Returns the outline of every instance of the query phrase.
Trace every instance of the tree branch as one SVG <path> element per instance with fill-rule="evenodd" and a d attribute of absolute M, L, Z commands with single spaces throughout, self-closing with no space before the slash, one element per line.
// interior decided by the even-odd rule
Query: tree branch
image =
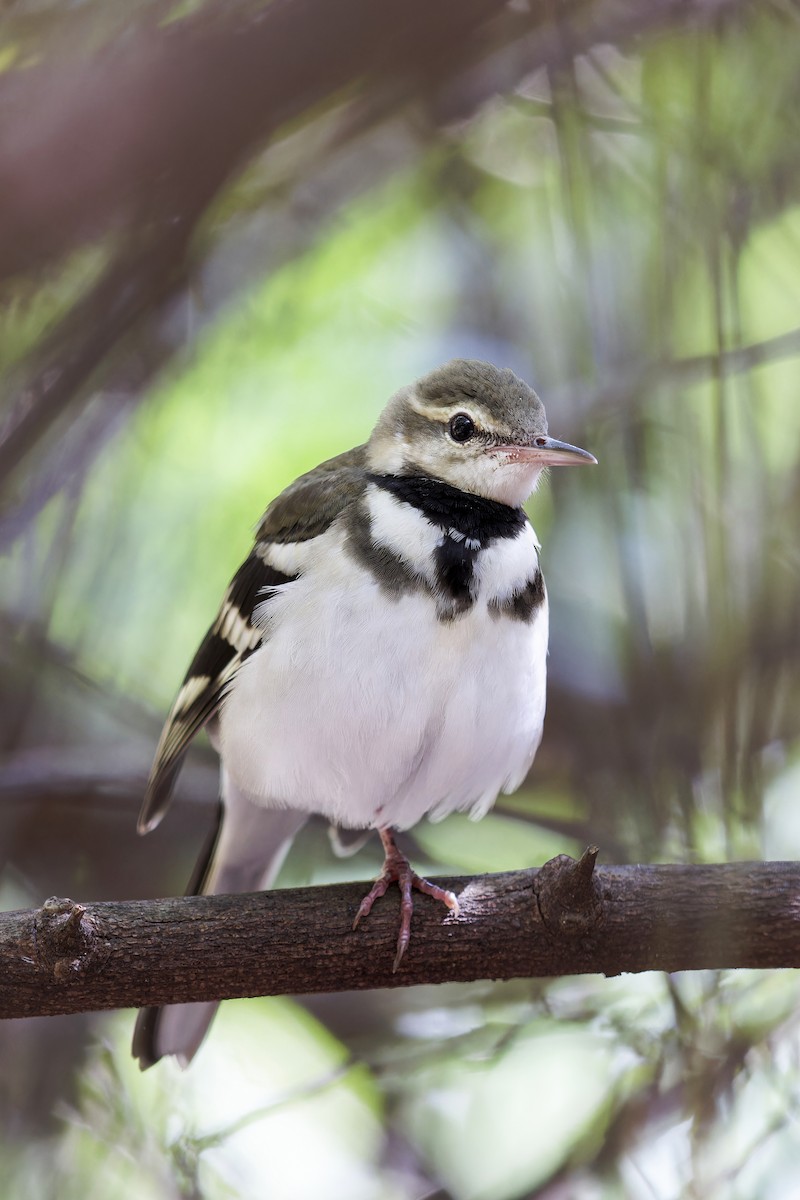
<path fill-rule="evenodd" d="M 800 967 L 800 864 L 772 862 L 703 866 L 622 866 L 594 869 L 594 847 L 577 863 L 563 854 L 540 869 L 444 880 L 459 896 L 461 915 L 443 917 L 440 908 L 423 897 L 417 898 L 411 946 L 397 975 L 391 972 L 397 924 L 397 900 L 384 901 L 355 933 L 350 929 L 364 886 L 352 884 L 241 895 L 88 904 L 52 899 L 39 908 L 0 915 L 0 1016 L 6 1018 L 256 995 L 326 992 L 477 979 L 746 967 Z"/>

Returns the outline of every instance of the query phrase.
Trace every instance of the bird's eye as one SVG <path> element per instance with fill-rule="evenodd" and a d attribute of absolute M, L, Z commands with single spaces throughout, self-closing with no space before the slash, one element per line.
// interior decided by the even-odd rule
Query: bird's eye
<path fill-rule="evenodd" d="M 457 413 L 450 419 L 449 426 L 449 432 L 454 441 L 461 443 L 468 441 L 475 434 L 475 426 L 473 420 L 466 413 Z"/>

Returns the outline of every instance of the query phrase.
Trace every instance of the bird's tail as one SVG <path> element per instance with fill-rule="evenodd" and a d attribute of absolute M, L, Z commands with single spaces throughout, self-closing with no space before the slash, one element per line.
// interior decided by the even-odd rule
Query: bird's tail
<path fill-rule="evenodd" d="M 274 880 L 294 837 L 307 819 L 307 814 L 296 810 L 268 808 L 256 803 L 237 787 L 223 770 L 222 794 L 216 827 L 199 859 L 187 891 L 188 895 L 242 893 L 268 888 Z M 165 1055 L 174 1054 L 183 1067 L 188 1065 L 203 1040 L 217 1009 L 218 1001 L 206 1001 L 143 1008 L 137 1015 L 131 1051 L 144 1071 Z"/>

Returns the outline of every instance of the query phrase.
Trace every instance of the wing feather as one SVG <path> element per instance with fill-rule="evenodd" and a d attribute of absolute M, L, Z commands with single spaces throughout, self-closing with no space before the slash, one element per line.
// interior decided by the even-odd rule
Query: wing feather
<path fill-rule="evenodd" d="M 359 496 L 365 487 L 364 447 L 359 447 L 324 463 L 297 480 L 271 504 L 260 523 L 254 549 L 237 572 L 227 590 L 215 620 L 196 653 L 166 721 L 157 748 L 137 826 L 140 834 L 155 828 L 169 805 L 174 785 L 190 742 L 215 714 L 243 662 L 260 646 L 265 632 L 253 622 L 254 610 L 268 600 L 271 593 L 298 578 L 274 568 L 267 560 L 270 545 L 309 541 L 325 532 L 343 509 Z"/>
<path fill-rule="evenodd" d="M 294 576 L 286 575 L 270 566 L 254 551 L 240 568 L 227 590 L 218 614 L 192 661 L 163 729 L 156 752 L 138 822 L 139 832 L 147 832 L 158 824 L 168 806 L 176 779 L 190 742 L 215 714 L 226 691 L 243 662 L 260 644 L 263 632 L 252 625 L 253 610 L 275 590 L 293 580 Z"/>

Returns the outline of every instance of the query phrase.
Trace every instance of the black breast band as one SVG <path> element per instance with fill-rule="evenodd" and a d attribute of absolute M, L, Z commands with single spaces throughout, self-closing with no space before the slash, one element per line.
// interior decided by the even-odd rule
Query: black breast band
<path fill-rule="evenodd" d="M 453 530 L 479 543 L 483 549 L 496 539 L 516 537 L 525 526 L 527 519 L 524 510 L 466 492 L 425 475 L 387 475 L 369 474 L 369 481 L 419 510 L 431 523 L 444 529 Z"/>

